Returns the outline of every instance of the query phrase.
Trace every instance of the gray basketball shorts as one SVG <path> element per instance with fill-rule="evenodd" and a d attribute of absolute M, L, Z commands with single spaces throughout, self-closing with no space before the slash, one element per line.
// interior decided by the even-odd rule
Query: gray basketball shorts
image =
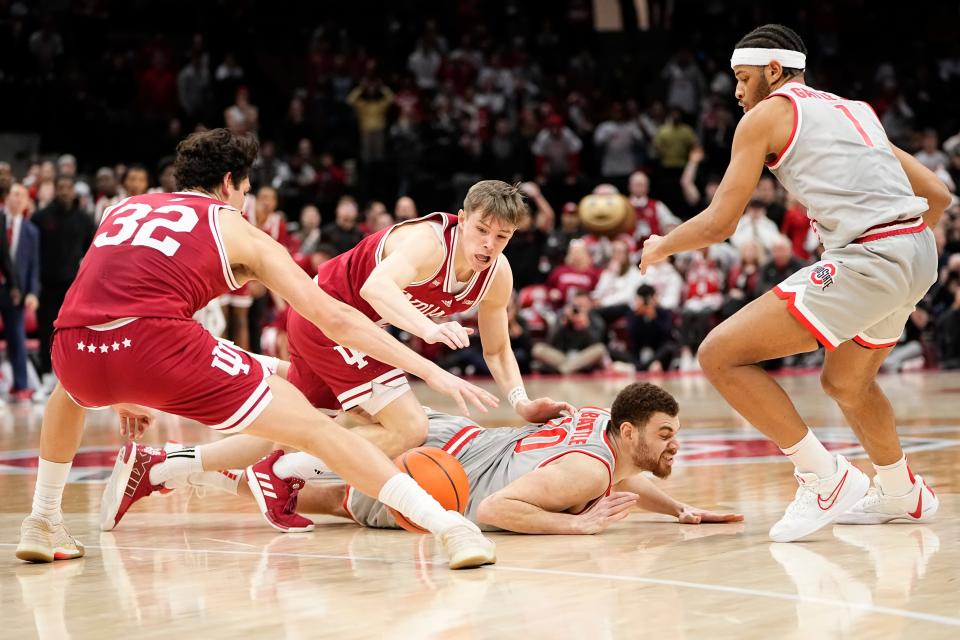
<path fill-rule="evenodd" d="M 921 231 L 853 243 L 840 248 L 827 250 L 820 261 L 796 272 L 774 288 L 775 295 L 787 302 L 790 313 L 807 328 L 829 352 L 851 339 L 863 347 L 877 349 L 891 347 L 898 342 L 909 316 L 937 278 L 937 249 L 932 231 L 925 226 Z"/>

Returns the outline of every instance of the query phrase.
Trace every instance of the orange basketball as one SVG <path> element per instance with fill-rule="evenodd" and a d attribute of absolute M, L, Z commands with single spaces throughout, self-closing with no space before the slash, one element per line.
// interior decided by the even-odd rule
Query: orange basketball
<path fill-rule="evenodd" d="M 398 456 L 394 461 L 398 468 L 409 475 L 426 491 L 431 495 L 447 510 L 455 510 L 463 514 L 466 508 L 469 492 L 469 483 L 463 467 L 452 455 L 441 449 L 433 447 L 418 447 Z M 389 508 L 399 527 L 415 533 L 429 533 L 411 522 L 394 509 Z"/>

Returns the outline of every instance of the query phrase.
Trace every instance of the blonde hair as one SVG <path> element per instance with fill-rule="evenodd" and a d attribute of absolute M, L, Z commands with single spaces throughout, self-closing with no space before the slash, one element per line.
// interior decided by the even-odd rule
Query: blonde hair
<path fill-rule="evenodd" d="M 512 185 L 499 180 L 486 180 L 475 183 L 469 190 L 464 201 L 464 210 L 468 215 L 477 212 L 481 215 L 482 219 L 492 216 L 502 224 L 517 227 L 529 213 L 528 209 L 518 183 Z"/>

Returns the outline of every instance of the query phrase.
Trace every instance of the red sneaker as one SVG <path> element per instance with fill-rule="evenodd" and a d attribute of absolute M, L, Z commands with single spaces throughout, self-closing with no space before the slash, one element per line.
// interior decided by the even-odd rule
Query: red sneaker
<path fill-rule="evenodd" d="M 267 522 L 276 529 L 283 532 L 306 532 L 314 530 L 314 522 L 296 513 L 296 507 L 299 490 L 304 486 L 304 481 L 294 477 L 286 479 L 280 478 L 273 472 L 273 465 L 279 457 L 284 454 L 284 450 L 276 450 L 253 465 L 246 468 L 245 474 L 248 485 Z"/>
<path fill-rule="evenodd" d="M 115 527 L 132 504 L 162 488 L 149 482 L 150 468 L 166 460 L 166 454 L 164 450 L 128 442 L 120 450 L 114 467 L 101 501 L 100 525 L 102 531 L 109 531 Z"/>

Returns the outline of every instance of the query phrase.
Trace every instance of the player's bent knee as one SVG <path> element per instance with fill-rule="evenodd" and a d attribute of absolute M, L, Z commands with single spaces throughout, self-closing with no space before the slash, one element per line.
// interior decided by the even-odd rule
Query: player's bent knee
<path fill-rule="evenodd" d="M 864 381 L 846 376 L 841 376 L 833 374 L 825 370 L 821 375 L 821 386 L 825 393 L 841 405 L 851 405 L 856 404 L 863 399 L 866 388 Z"/>
<path fill-rule="evenodd" d="M 704 374 L 709 378 L 715 376 L 725 368 L 732 364 L 724 354 L 725 349 L 721 341 L 716 338 L 714 333 L 710 333 L 700 346 L 697 353 L 698 361 Z"/>

